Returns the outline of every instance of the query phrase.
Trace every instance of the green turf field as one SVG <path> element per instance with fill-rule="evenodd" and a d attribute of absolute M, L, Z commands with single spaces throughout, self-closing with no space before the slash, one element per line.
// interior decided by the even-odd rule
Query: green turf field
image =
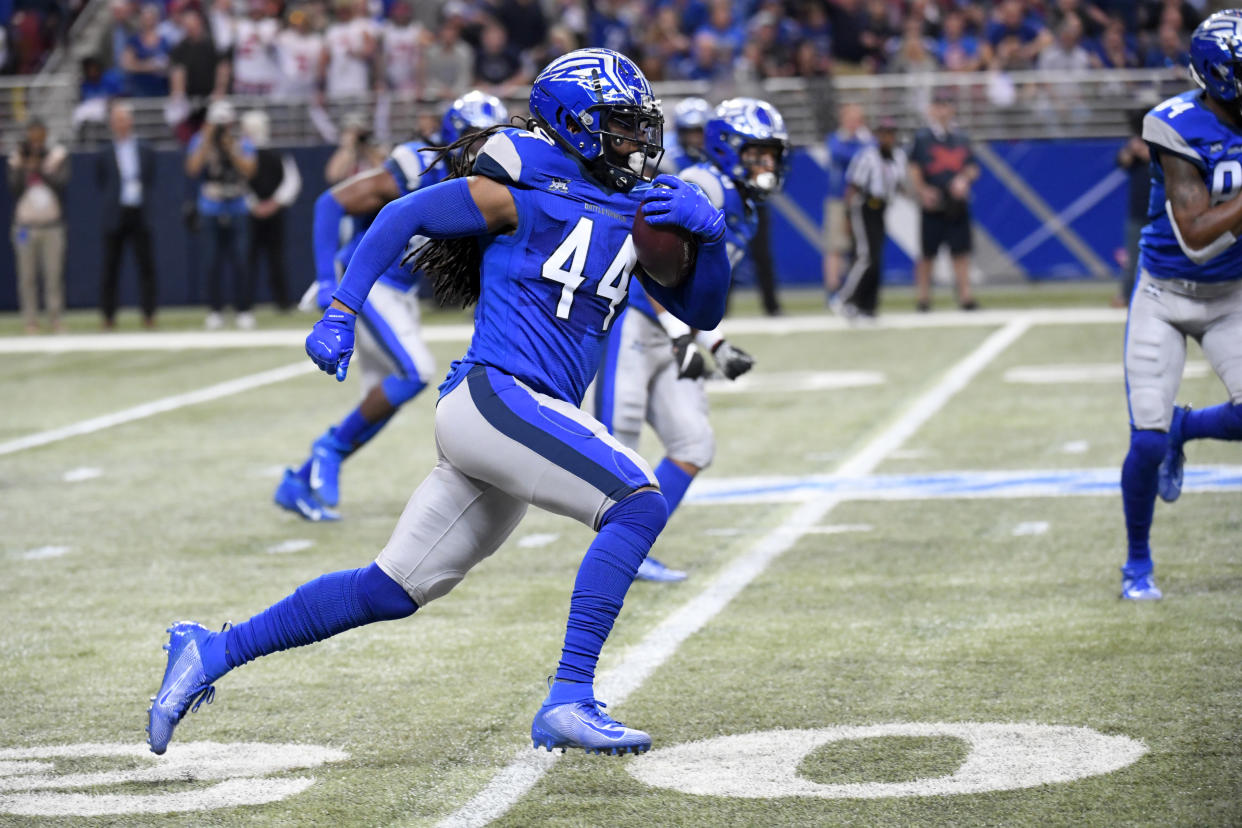
<path fill-rule="evenodd" d="M 653 734 L 652 754 L 622 759 L 569 754 L 554 761 L 529 749 L 529 723 L 557 660 L 573 575 L 591 533 L 564 519 L 532 511 L 505 546 L 452 593 L 405 621 L 369 626 L 305 649 L 264 658 L 220 680 L 215 702 L 186 718 L 165 758 L 141 751 L 146 706 L 163 672 L 163 629 L 170 620 L 240 621 L 320 573 L 366 564 L 384 543 L 406 499 L 434 461 L 431 394 L 420 397 L 345 469 L 341 524 L 308 524 L 270 504 L 281 467 L 302 460 L 311 440 L 357 401 L 357 385 L 309 373 L 34 447 L 5 450 L 14 440 L 304 360 L 295 347 L 19 354 L 0 366 L 0 526 L 0 825 L 435 825 L 447 818 L 504 825 L 1233 825 L 1242 817 L 1242 446 L 1200 443 L 1188 447 L 1190 471 L 1212 472 L 1218 491 L 1189 490 L 1176 505 L 1157 504 L 1153 543 L 1164 601 L 1136 606 L 1116 600 L 1124 543 L 1119 494 L 1105 489 L 1083 494 L 966 487 L 974 481 L 1116 473 L 1127 446 L 1119 321 L 1030 325 L 997 316 L 997 323 L 737 335 L 760 361 L 755 381 L 768 389 L 711 395 L 719 459 L 671 522 L 652 554 L 692 575 L 682 584 L 635 584 L 601 662 L 601 696 L 618 718 Z M 1180 399 L 1201 406 L 1225 399 L 1195 347 Z M 1008 728 L 985 757 L 968 723 Z M 814 387 L 844 371 L 871 372 L 869 384 Z M 462 351 L 462 342 L 433 343 L 442 367 Z M 167 330 L 200 324 L 185 312 L 168 315 Z M 1074 291 L 1033 298 L 1070 307 Z M 1079 291 L 1079 303 L 1100 307 L 1101 291 Z M 811 314 L 818 298 L 808 294 L 792 310 Z M 955 472 L 962 490 L 936 481 Z M 727 738 L 752 734 L 743 751 Z M 646 455 L 661 456 L 649 433 Z"/>

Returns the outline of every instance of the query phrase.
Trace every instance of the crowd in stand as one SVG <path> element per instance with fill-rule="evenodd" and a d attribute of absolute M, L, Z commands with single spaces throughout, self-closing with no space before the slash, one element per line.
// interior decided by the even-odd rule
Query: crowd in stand
<path fill-rule="evenodd" d="M 83 88 L 83 94 L 164 96 L 179 89 L 205 94 L 222 89 L 260 94 L 350 96 L 383 89 L 448 100 L 471 86 L 501 93 L 528 80 L 547 60 L 579 46 L 604 46 L 635 57 L 652 80 L 744 81 L 772 77 L 824 75 L 828 73 L 1147 67 L 1185 65 L 1187 34 L 1212 7 L 1208 0 L 715 0 L 393 0 L 111 0 L 112 27 Z M 0 70 L 25 74 L 37 70 L 81 0 L 0 0 Z M 187 48 L 182 43 L 198 37 L 206 45 Z"/>

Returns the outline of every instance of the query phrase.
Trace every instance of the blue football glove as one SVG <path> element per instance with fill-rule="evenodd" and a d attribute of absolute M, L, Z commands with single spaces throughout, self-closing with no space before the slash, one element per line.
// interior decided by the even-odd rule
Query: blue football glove
<path fill-rule="evenodd" d="M 707 242 L 715 242 L 723 237 L 725 230 L 725 214 L 713 205 L 698 187 L 673 175 L 663 174 L 656 177 L 653 187 L 641 205 L 646 222 L 654 227 L 667 226 L 680 227 Z"/>
<path fill-rule="evenodd" d="M 334 282 L 318 282 L 317 285 L 316 299 L 318 306 L 321 310 L 326 310 L 331 304 L 333 300 L 333 295 L 337 286 Z"/>
<path fill-rule="evenodd" d="M 322 319 L 314 325 L 311 332 L 306 339 L 306 352 L 311 359 L 320 369 L 329 374 L 335 374 L 338 381 L 344 381 L 353 351 L 355 338 L 354 331 L 356 315 L 333 308 L 327 308 Z"/>

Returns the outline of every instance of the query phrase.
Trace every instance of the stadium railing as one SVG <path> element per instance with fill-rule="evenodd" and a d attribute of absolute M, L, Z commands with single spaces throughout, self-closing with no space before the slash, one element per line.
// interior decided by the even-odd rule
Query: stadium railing
<path fill-rule="evenodd" d="M 712 85 L 695 82 L 656 83 L 657 92 L 667 104 L 693 94 L 713 100 L 740 94 L 767 97 L 786 117 L 794 144 L 817 144 L 835 123 L 836 105 L 845 102 L 863 103 L 869 120 L 888 119 L 905 131 L 921 125 L 928 102 L 946 96 L 956 104 L 958 122 L 975 140 L 1113 137 L 1127 135 L 1130 112 L 1148 107 L 1192 85 L 1183 70 L 1098 70 L 1076 74 L 1036 72 L 846 75 L 828 79 L 773 79 L 757 84 Z M 335 142 L 338 128 L 348 113 L 375 114 L 376 133 L 382 139 L 416 134 L 420 115 L 438 118 L 445 102 L 394 96 L 372 96 L 326 102 L 322 107 L 272 96 L 259 98 L 237 96 L 232 99 L 239 110 L 259 108 L 270 114 L 272 144 L 287 146 L 320 145 Z M 0 78 L 0 124 L 7 125 L 9 143 L 27 115 L 37 115 L 47 122 L 59 139 L 75 147 L 88 147 L 102 135 L 101 127 L 83 128 L 73 120 L 74 84 L 64 78 Z M 132 98 L 138 134 L 160 146 L 177 146 L 171 125 L 187 114 L 187 103 L 166 99 Z M 521 89 L 506 100 L 513 113 L 525 113 L 526 91 Z"/>

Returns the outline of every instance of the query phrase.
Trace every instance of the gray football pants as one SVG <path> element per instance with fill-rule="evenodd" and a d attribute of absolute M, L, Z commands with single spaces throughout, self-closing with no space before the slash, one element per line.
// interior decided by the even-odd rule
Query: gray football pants
<path fill-rule="evenodd" d="M 1125 344 L 1125 369 L 1131 424 L 1136 429 L 1167 431 L 1171 424 L 1172 414 L 1186 359 L 1186 336 L 1199 342 L 1209 363 L 1225 385 L 1232 404 L 1242 404 L 1242 280 L 1208 284 L 1154 278 L 1150 273 L 1142 272 L 1131 300 Z"/>

